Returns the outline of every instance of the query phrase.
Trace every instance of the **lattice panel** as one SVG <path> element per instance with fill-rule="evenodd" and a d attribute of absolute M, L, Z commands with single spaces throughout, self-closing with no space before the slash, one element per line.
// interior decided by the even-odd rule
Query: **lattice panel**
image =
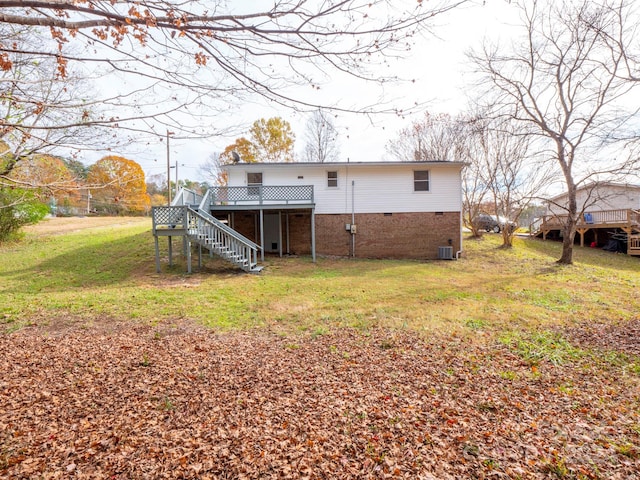
<path fill-rule="evenodd" d="M 313 198 L 313 186 L 249 186 L 245 187 L 215 187 L 211 189 L 212 199 L 212 203 L 216 204 L 227 203 L 235 204 L 240 202 L 245 203 L 255 203 L 279 201 L 284 202 L 311 202 Z"/>
<path fill-rule="evenodd" d="M 185 209 L 182 207 L 155 207 L 153 211 L 154 213 L 154 218 L 156 225 L 182 225 L 184 222 Z"/>

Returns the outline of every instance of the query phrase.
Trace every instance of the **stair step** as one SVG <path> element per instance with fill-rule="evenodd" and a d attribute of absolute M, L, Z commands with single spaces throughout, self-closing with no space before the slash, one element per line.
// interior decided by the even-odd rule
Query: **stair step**
<path fill-rule="evenodd" d="M 235 247 L 236 243 L 232 239 L 226 232 L 213 233 L 215 229 L 219 228 L 212 220 L 210 224 L 196 223 L 190 223 L 191 226 L 186 229 L 186 233 L 193 242 L 208 249 L 210 253 L 214 253 L 226 260 L 236 265 L 240 268 L 249 273 L 258 273 L 264 268 L 251 261 L 252 257 L 246 258 L 244 248 L 236 250 Z M 194 228 L 193 225 L 200 225 L 204 228 Z M 192 208 L 192 210 L 197 210 L 197 208 Z"/>

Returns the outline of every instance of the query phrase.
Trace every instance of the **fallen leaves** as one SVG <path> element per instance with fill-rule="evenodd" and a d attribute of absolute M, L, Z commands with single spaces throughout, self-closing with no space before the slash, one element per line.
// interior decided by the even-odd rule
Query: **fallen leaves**
<path fill-rule="evenodd" d="M 365 333 L 343 329 L 334 334 L 294 339 L 261 333 L 217 335 L 203 329 L 123 325 L 112 328 L 75 328 L 51 333 L 29 328 L 0 338 L 0 476 L 15 478 L 359 478 L 550 478 L 633 478 L 639 470 L 640 423 L 638 377 L 616 378 L 618 366 L 593 366 L 584 358 L 568 364 L 537 363 L 534 368 L 504 344 L 486 344 L 457 337 L 423 340 L 417 334 L 377 330 Z"/>

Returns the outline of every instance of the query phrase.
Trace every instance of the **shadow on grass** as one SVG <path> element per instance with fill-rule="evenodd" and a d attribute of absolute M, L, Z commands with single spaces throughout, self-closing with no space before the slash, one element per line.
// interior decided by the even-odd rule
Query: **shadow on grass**
<path fill-rule="evenodd" d="M 574 263 L 577 263 L 594 267 L 598 267 L 635 272 L 640 271 L 640 257 L 636 257 L 624 254 L 619 254 L 605 251 L 599 248 L 581 247 L 578 245 L 574 245 L 573 256 Z M 546 255 L 550 255 L 554 265 L 547 265 L 551 269 L 555 266 L 560 269 L 565 266 L 557 263 L 562 253 L 562 243 L 554 240 L 546 240 L 531 238 L 526 240 L 528 248 L 539 254 Z"/>
<path fill-rule="evenodd" d="M 153 238 L 148 231 L 116 238 L 102 237 L 94 237 L 91 242 L 84 242 L 76 248 L 61 248 L 62 252 L 58 254 L 54 253 L 41 262 L 31 263 L 29 267 L 16 271 L 4 273 L 10 278 L 9 284 L 14 286 L 14 292 L 61 291 L 72 289 L 101 287 L 121 283 L 133 277 L 155 272 Z"/>

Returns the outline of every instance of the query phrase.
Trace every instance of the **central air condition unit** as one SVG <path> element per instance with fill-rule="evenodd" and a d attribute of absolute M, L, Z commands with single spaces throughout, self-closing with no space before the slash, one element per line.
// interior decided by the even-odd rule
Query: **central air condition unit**
<path fill-rule="evenodd" d="M 447 260 L 453 260 L 453 247 L 451 246 L 441 246 L 439 247 L 438 248 L 438 259 Z"/>

